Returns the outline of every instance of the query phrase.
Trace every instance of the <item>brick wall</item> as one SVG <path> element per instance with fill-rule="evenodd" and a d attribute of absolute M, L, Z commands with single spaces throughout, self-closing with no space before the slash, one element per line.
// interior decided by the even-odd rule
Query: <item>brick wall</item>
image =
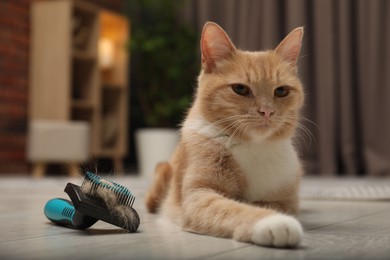
<path fill-rule="evenodd" d="M 0 173 L 27 173 L 29 170 L 29 165 L 26 159 L 27 117 L 28 96 L 29 62 L 30 20 L 30 7 L 32 0 L 0 0 Z M 114 11 L 123 12 L 124 8 L 124 0 L 89 0 L 87 1 Z"/>
<path fill-rule="evenodd" d="M 0 172 L 27 172 L 27 165 L 25 158 L 27 116 L 28 76 L 29 34 L 29 9 L 30 3 L 26 0 L 1 0 L 0 3 Z"/>

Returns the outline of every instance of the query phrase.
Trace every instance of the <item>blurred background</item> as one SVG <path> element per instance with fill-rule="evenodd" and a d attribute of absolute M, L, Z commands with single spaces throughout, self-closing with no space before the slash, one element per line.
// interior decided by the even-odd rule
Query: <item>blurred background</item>
<path fill-rule="evenodd" d="M 0 0 L 0 173 L 5 174 L 75 174 L 82 169 L 121 173 L 150 172 L 153 163 L 143 158 L 156 156 L 155 160 L 168 156 L 177 140 L 176 130 L 190 104 L 200 66 L 199 37 L 203 24 L 210 20 L 218 23 L 227 31 L 238 48 L 249 50 L 273 49 L 294 27 L 305 26 L 305 36 L 299 64 L 299 71 L 306 90 L 306 102 L 301 123 L 306 127 L 298 133 L 297 146 L 309 175 L 366 176 L 390 176 L 390 170 L 390 1 L 382 0 L 177 0 Z M 140 145 L 144 142 L 151 151 Z M 158 132 L 162 132 L 162 137 L 154 136 Z M 172 143 L 157 143 L 168 140 Z"/>

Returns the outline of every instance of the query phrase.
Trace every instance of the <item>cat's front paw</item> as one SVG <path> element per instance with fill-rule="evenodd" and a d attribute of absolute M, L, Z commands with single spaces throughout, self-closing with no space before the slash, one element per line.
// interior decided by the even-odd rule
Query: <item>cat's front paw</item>
<path fill-rule="evenodd" d="M 275 214 L 260 220 L 255 224 L 254 229 L 252 235 L 252 241 L 256 244 L 264 246 L 285 247 L 295 247 L 301 242 L 303 235 L 303 230 L 301 225 L 295 218 L 285 215 L 279 214 Z"/>

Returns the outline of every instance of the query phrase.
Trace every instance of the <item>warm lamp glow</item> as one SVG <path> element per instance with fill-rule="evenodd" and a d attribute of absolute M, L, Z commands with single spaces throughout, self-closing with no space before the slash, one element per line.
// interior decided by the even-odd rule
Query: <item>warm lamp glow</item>
<path fill-rule="evenodd" d="M 108 69 L 111 67 L 112 67 L 114 60 L 114 45 L 113 41 L 107 38 L 101 38 L 99 41 L 98 49 L 99 53 L 99 66 L 103 69 Z"/>

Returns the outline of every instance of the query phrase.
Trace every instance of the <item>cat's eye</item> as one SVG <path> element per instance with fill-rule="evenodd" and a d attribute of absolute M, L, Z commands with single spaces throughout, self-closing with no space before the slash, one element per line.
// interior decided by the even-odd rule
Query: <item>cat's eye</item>
<path fill-rule="evenodd" d="M 290 89 L 288 86 L 279 86 L 281 87 L 277 87 L 274 91 L 274 96 L 280 98 L 281 98 L 285 97 L 289 95 Z"/>
<path fill-rule="evenodd" d="M 251 94 L 250 88 L 247 86 L 240 84 L 232 84 L 231 86 L 233 91 L 237 94 L 243 96 L 250 96 Z"/>

